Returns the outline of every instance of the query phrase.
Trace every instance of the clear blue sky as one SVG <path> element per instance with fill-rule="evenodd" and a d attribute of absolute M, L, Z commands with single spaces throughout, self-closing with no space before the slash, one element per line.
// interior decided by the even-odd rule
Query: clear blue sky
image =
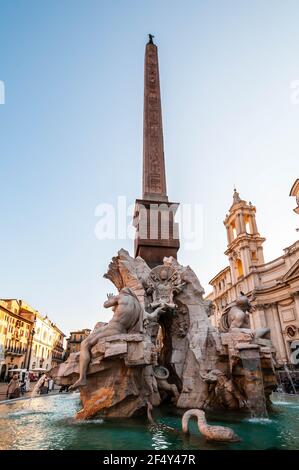
<path fill-rule="evenodd" d="M 159 49 L 168 191 L 171 200 L 203 204 L 204 213 L 204 235 L 202 248 L 192 254 L 181 249 L 180 260 L 194 268 L 207 292 L 209 280 L 228 263 L 223 254 L 226 247 L 226 233 L 222 222 L 231 203 L 234 183 L 243 197 L 257 205 L 257 221 L 262 235 L 267 237 L 265 248 L 266 261 L 279 256 L 284 248 L 296 240 L 299 220 L 292 210 L 296 202 L 288 196 L 291 185 L 298 175 L 299 135 L 299 107 L 290 101 L 290 82 L 299 79 L 299 2 L 288 0 L 193 0 L 178 1 L 172 0 L 0 0 L 0 80 L 5 81 L 6 103 L 0 106 L 0 199 L 1 217 L 0 240 L 0 297 L 23 298 L 52 319 L 68 333 L 70 329 L 93 326 L 98 320 L 110 318 L 101 306 L 108 291 L 113 291 L 112 285 L 102 277 L 111 258 L 121 246 L 132 252 L 132 241 L 99 241 L 95 236 L 95 208 L 100 202 L 115 203 L 118 195 L 126 195 L 130 204 L 141 195 L 143 81 L 144 46 L 149 32 L 154 34 Z"/>

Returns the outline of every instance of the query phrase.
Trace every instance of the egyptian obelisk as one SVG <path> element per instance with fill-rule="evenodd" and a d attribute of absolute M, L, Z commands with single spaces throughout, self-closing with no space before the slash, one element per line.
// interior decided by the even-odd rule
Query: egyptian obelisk
<path fill-rule="evenodd" d="M 141 256 L 152 268 L 163 263 L 163 258 L 168 255 L 176 258 L 179 247 L 178 224 L 173 220 L 179 204 L 169 202 L 167 197 L 163 136 L 162 116 L 158 58 L 157 46 L 153 42 L 153 36 L 149 34 L 149 40 L 146 45 L 144 69 L 144 99 L 143 152 L 143 192 L 142 199 L 136 199 L 134 219 L 134 224 L 136 228 L 135 245 L 135 256 Z"/>

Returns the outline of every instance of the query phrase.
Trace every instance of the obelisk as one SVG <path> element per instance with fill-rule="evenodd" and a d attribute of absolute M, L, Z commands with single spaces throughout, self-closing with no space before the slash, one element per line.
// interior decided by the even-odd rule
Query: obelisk
<path fill-rule="evenodd" d="M 164 256 L 172 256 L 176 258 L 179 245 L 178 224 L 173 220 L 179 204 L 168 202 L 166 183 L 161 102 L 159 73 L 158 54 L 157 46 L 153 42 L 153 36 L 149 34 L 149 40 L 146 46 L 144 68 L 144 99 L 143 152 L 143 192 L 142 199 L 136 200 L 134 219 L 134 224 L 136 228 L 135 247 L 135 256 L 140 256 L 152 267 L 162 264 Z"/>
<path fill-rule="evenodd" d="M 144 69 L 144 112 L 143 135 L 143 199 L 167 201 L 166 181 L 165 170 L 163 135 L 161 102 L 157 46 L 153 42 L 153 36 L 149 35 L 150 39 L 146 47 Z"/>

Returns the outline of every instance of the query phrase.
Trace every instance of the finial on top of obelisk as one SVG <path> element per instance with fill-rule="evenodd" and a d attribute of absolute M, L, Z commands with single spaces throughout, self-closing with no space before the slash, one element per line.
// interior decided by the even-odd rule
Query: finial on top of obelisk
<path fill-rule="evenodd" d="M 151 34 L 148 34 L 149 39 L 148 44 L 154 44 L 153 39 L 155 36 Z"/>

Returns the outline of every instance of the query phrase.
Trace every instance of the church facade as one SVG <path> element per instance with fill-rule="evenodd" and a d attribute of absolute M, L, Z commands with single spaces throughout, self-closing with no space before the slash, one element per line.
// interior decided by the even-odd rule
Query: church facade
<path fill-rule="evenodd" d="M 271 328 L 271 339 L 275 347 L 277 360 L 280 364 L 289 363 L 296 365 L 297 349 L 299 345 L 299 240 L 283 250 L 283 255 L 265 264 L 263 252 L 263 244 L 266 240 L 259 233 L 256 221 L 256 208 L 249 202 L 242 200 L 235 189 L 233 199 L 233 203 L 224 221 L 227 233 L 228 246 L 224 254 L 228 257 L 229 265 L 215 275 L 210 283 L 214 291 L 206 297 L 213 301 L 214 309 L 211 318 L 213 324 L 219 327 L 220 319 L 226 308 L 235 301 L 241 292 L 248 296 L 253 307 L 250 318 L 252 328 L 267 327 Z"/>

